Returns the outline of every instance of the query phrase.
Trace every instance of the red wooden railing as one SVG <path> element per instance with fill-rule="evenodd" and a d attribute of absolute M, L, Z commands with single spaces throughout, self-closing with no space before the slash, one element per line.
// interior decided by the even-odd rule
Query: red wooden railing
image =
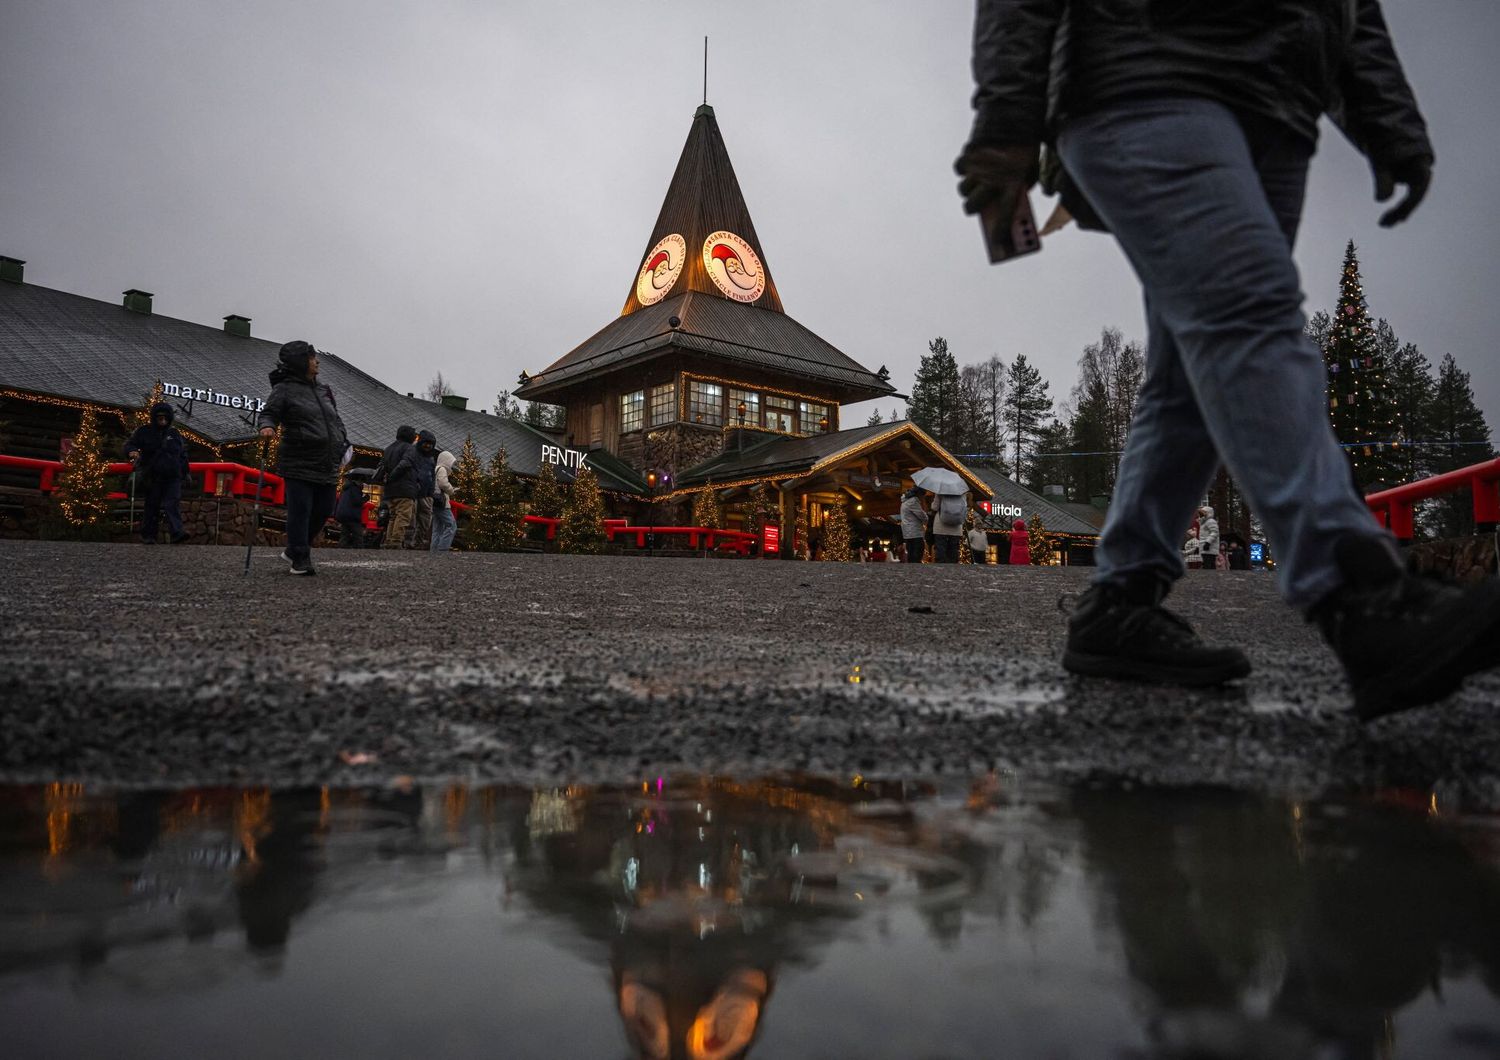
<path fill-rule="evenodd" d="M 1474 519 L 1477 526 L 1493 527 L 1500 522 L 1500 458 L 1491 460 L 1368 495 L 1365 500 L 1377 520 L 1400 540 L 1409 541 L 1414 537 L 1414 510 L 1416 502 L 1468 489 L 1472 497 Z"/>
<path fill-rule="evenodd" d="M 630 525 L 625 519 L 604 519 L 603 526 L 607 540 L 632 539 L 637 547 L 646 548 L 648 536 L 684 538 L 688 548 L 722 549 L 746 556 L 762 536 L 746 531 L 702 527 Z M 253 499 L 259 479 L 262 502 L 285 505 L 285 481 L 276 473 L 230 462 L 194 462 L 189 464 L 190 479 L 201 475 L 203 493 L 210 496 L 219 495 L 222 482 L 224 495 Z M 63 462 L 0 454 L 0 466 L 38 471 L 39 491 L 49 493 L 56 489 Z M 561 519 L 527 514 L 522 519 L 527 526 L 541 526 L 546 541 L 555 541 Z M 367 529 L 378 530 L 375 501 L 365 501 L 361 518 Z M 108 464 L 107 473 L 113 475 L 129 475 L 133 468 L 127 461 Z M 470 505 L 454 500 L 453 505 L 458 512 L 468 511 Z M 124 499 L 129 495 L 119 491 L 110 493 L 110 499 Z"/>

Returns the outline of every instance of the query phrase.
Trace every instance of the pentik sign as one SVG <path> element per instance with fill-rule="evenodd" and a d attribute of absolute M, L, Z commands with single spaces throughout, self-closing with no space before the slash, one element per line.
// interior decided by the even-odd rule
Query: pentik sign
<path fill-rule="evenodd" d="M 573 471 L 577 471 L 587 468 L 592 470 L 587 461 L 587 454 L 582 451 L 547 444 L 543 444 L 541 448 L 541 461 Z"/>

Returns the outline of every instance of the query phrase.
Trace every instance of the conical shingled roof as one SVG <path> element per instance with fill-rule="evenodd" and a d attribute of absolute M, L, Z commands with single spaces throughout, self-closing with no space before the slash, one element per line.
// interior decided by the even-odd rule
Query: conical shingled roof
<path fill-rule="evenodd" d="M 704 245 L 709 236 L 726 230 L 749 244 L 764 273 L 764 289 L 755 299 L 736 299 L 763 309 L 784 312 L 762 249 L 711 106 L 704 104 L 697 111 L 656 223 L 642 255 L 621 315 L 627 315 L 645 307 L 636 295 L 639 272 L 663 239 L 673 235 L 681 236 L 685 246 L 685 261 L 681 272 L 664 295 L 673 297 L 693 290 L 724 299 L 704 264 Z"/>

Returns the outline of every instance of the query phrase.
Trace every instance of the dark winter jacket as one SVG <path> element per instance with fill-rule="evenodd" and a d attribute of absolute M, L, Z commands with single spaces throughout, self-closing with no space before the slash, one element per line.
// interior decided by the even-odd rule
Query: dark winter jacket
<path fill-rule="evenodd" d="M 335 512 L 335 519 L 341 523 L 353 523 L 362 521 L 365 498 L 363 486 L 358 479 L 348 478 L 339 495 Z"/>
<path fill-rule="evenodd" d="M 419 434 L 416 446 L 414 466 L 416 479 L 415 496 L 419 498 L 432 498 L 435 490 L 435 478 L 437 454 L 435 437 L 431 432 L 424 430 Z"/>
<path fill-rule="evenodd" d="M 976 84 L 973 140 L 977 143 L 1032 144 L 1052 140 L 1064 121 L 1118 101 L 1149 96 L 1194 96 L 1218 100 L 1246 118 L 1269 120 L 1314 143 L 1318 119 L 1326 111 L 1372 162 L 1387 163 L 1434 156 L 1425 126 L 1390 40 L 1378 0 L 978 0 L 973 64 Z"/>
<path fill-rule="evenodd" d="M 125 455 L 129 458 L 131 453 L 136 453 L 135 469 L 143 481 L 167 482 L 186 478 L 190 472 L 185 441 L 172 424 L 175 417 L 173 408 L 169 403 L 159 402 L 151 408 L 151 422 L 135 429 L 125 446 Z M 157 427 L 155 422 L 163 414 L 167 420 L 166 427 Z"/>
<path fill-rule="evenodd" d="M 385 485 L 385 497 L 410 498 L 418 497 L 416 480 L 415 443 L 417 434 L 414 428 L 404 425 L 398 428 L 396 440 L 384 449 L 379 467 L 371 480 L 375 483 Z"/>
<path fill-rule="evenodd" d="M 292 374 L 279 365 L 270 375 L 272 391 L 257 420 L 257 427 L 278 426 L 282 428 L 277 470 L 285 478 L 330 485 L 336 483 L 340 466 L 349 444 L 344 426 L 337 412 L 331 388 Z"/>

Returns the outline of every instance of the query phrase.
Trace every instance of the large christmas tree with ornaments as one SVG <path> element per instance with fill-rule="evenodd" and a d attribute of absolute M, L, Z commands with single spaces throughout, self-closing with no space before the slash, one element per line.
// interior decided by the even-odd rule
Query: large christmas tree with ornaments
<path fill-rule="evenodd" d="M 1399 476 L 1396 455 L 1401 429 L 1387 379 L 1388 366 L 1377 341 L 1377 334 L 1364 296 L 1356 249 L 1351 239 L 1347 247 L 1340 282 L 1340 297 L 1322 350 L 1326 369 L 1329 414 L 1334 431 L 1351 463 L 1354 478 L 1361 491 L 1372 492 L 1395 484 Z"/>

